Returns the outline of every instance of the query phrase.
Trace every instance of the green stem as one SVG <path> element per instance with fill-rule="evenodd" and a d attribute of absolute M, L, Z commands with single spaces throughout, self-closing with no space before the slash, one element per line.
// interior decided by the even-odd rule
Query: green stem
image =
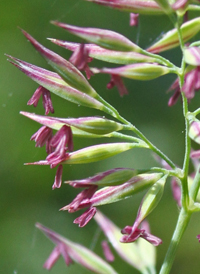
<path fill-rule="evenodd" d="M 188 104 L 187 99 L 184 93 L 182 91 L 183 108 L 183 114 L 185 118 L 185 154 L 183 166 L 183 179 L 181 180 L 182 182 L 182 206 L 186 208 L 187 208 L 188 204 L 188 185 L 187 181 L 189 166 L 190 157 L 191 145 L 191 141 L 189 137 L 189 122 L 187 118 L 188 108 Z"/>
<path fill-rule="evenodd" d="M 170 273 L 171 268 L 174 261 L 177 249 L 181 239 L 189 222 L 191 215 L 191 213 L 187 212 L 182 208 L 180 212 L 176 227 L 169 247 L 163 264 L 159 273 L 160 274 L 166 274 Z"/>
<path fill-rule="evenodd" d="M 112 107 L 112 110 L 115 111 L 115 117 L 120 121 L 126 125 L 129 126 L 129 130 L 131 130 L 148 145 L 148 147 L 164 160 L 169 164 L 171 168 L 175 169 L 176 167 L 176 165 L 161 151 L 146 138 L 139 130 L 128 121 L 124 118 Z M 109 105 L 108 102 L 107 104 Z"/>
<path fill-rule="evenodd" d="M 163 264 L 160 271 L 160 274 L 167 274 L 170 272 L 175 256 L 179 243 L 189 222 L 192 213 L 188 211 L 189 200 L 188 191 L 188 180 L 187 182 L 188 175 L 189 165 L 191 146 L 191 141 L 189 137 L 189 122 L 187 118 L 188 112 L 188 104 L 187 99 L 184 93 L 185 92 L 181 92 L 183 104 L 183 113 L 185 120 L 185 153 L 183 167 L 182 171 L 184 176 L 180 179 L 181 181 L 181 189 L 182 193 L 181 198 L 182 208 L 180 212 L 176 227 L 172 238 Z M 177 29 L 178 33 L 180 46 L 183 53 L 184 47 L 184 42 L 182 36 L 180 27 L 182 19 L 182 17 L 178 17 L 178 22 L 174 25 Z M 183 56 L 181 67 L 181 71 L 179 75 L 179 79 L 180 89 L 181 90 L 184 83 L 184 79 L 185 63 L 184 57 Z M 196 187 L 192 192 L 193 196 L 197 195 L 196 194 Z"/>
<path fill-rule="evenodd" d="M 196 115 L 200 114 L 200 108 L 196 109 L 193 113 L 194 116 L 198 116 Z"/>
<path fill-rule="evenodd" d="M 199 169 L 200 171 L 200 165 L 199 165 L 196 172 L 195 177 L 193 181 L 192 186 L 191 186 L 189 194 L 192 200 L 195 201 L 196 201 L 196 199 L 198 192 L 200 188 L 200 174 Z"/>
<path fill-rule="evenodd" d="M 184 48 L 184 43 L 182 35 L 180 26 L 181 26 L 183 20 L 183 16 L 178 16 L 178 19 L 176 23 L 175 24 L 175 28 L 177 29 L 179 40 L 179 42 L 182 52 Z"/>
<path fill-rule="evenodd" d="M 196 41 L 192 43 L 191 42 L 190 47 L 200 46 L 200 41 Z"/>
<path fill-rule="evenodd" d="M 128 126 L 127 130 L 128 129 L 131 130 L 135 133 L 147 144 L 149 148 L 153 151 L 164 160 L 168 163 L 171 168 L 176 169 L 176 165 L 161 151 L 148 140 L 139 130 L 128 121 L 120 115 L 116 109 L 102 98 L 99 94 L 97 98 L 100 102 L 101 102 L 110 110 L 109 114 L 116 118 L 121 122 Z"/>
<path fill-rule="evenodd" d="M 106 105 L 107 112 L 108 114 L 116 118 L 118 118 L 119 114 L 117 110 L 105 100 L 98 94 L 97 94 L 95 98 L 96 99 L 100 101 L 105 107 Z M 129 124 L 127 121 L 125 124 Z"/>
<path fill-rule="evenodd" d="M 182 186 L 181 191 L 182 189 L 182 194 L 181 198 L 182 206 L 183 207 L 187 210 L 189 200 L 188 191 L 188 184 L 187 180 L 189 167 L 190 154 L 191 148 L 191 141 L 189 137 L 189 122 L 187 118 L 188 112 L 188 104 L 187 99 L 184 92 L 182 92 L 181 92 L 183 104 L 183 113 L 185 121 L 185 153 L 183 167 L 183 177 L 181 180 Z M 184 52 L 184 43 L 180 27 L 183 20 L 183 16 L 179 16 L 178 19 L 177 24 L 176 22 L 175 26 L 177 29 L 179 40 L 181 50 Z M 183 83 L 184 85 L 185 68 L 186 64 L 184 58 L 184 53 L 183 56 L 181 66 L 181 72 L 179 75 L 179 80 L 180 90 L 182 91 Z"/>
<path fill-rule="evenodd" d="M 181 92 L 183 104 L 183 113 L 185 120 L 185 153 L 183 167 L 182 171 L 184 177 L 180 178 L 181 184 L 181 189 L 182 193 L 181 198 L 182 207 L 179 216 L 175 230 L 173 235 L 166 255 L 163 264 L 159 273 L 162 274 L 166 274 L 170 273 L 171 268 L 174 261 L 176 252 L 181 239 L 188 224 L 192 213 L 188 211 L 189 200 L 188 191 L 188 183 L 187 179 L 188 177 L 189 163 L 191 147 L 191 142 L 189 136 L 189 122 L 187 118 L 188 112 L 188 104 L 187 99 L 183 91 Z M 178 33 L 180 46 L 183 53 L 184 50 L 184 42 L 182 36 L 181 30 L 180 28 L 183 17 L 181 15 L 175 24 Z M 182 91 L 182 87 L 184 83 L 185 61 L 183 56 L 182 60 L 181 69 L 179 75 L 179 80 L 180 90 Z M 196 189 L 192 192 L 196 194 Z"/>
<path fill-rule="evenodd" d="M 181 171 L 178 167 L 176 170 L 170 170 L 158 167 L 152 167 L 154 168 L 150 168 L 149 171 L 162 173 L 172 177 L 178 177 L 178 178 L 180 177 L 182 172 Z"/>
<path fill-rule="evenodd" d="M 164 160 L 168 163 L 171 168 L 176 169 L 176 165 L 161 151 L 146 138 L 142 132 L 126 120 L 122 117 L 120 115 L 116 118 L 122 122 L 123 122 L 129 125 L 130 126 L 130 130 L 131 130 L 147 144 L 149 148 Z"/>
<path fill-rule="evenodd" d="M 136 127 L 133 127 L 133 130 L 138 136 L 139 137 L 149 146 L 149 148 L 159 156 L 168 163 L 171 168 L 176 169 L 176 165 L 161 151 L 146 138 Z"/>
<path fill-rule="evenodd" d="M 116 112 L 117 117 L 116 118 L 123 123 L 129 126 L 129 130 L 131 130 L 136 134 L 147 144 L 149 148 L 153 151 L 164 160 L 169 164 L 171 168 L 175 169 L 176 167 L 176 165 L 161 151 L 155 146 L 143 135 L 141 131 L 134 126 L 124 118 L 117 113 Z"/>
<path fill-rule="evenodd" d="M 178 22 L 175 24 L 175 28 L 177 29 L 179 41 L 180 47 L 182 51 L 183 55 L 181 65 L 181 73 L 179 75 L 180 87 L 181 89 L 184 83 L 184 74 L 186 63 L 185 64 L 184 53 L 184 41 L 182 36 L 181 27 L 180 27 L 183 20 L 183 16 L 179 16 L 178 18 Z"/>
<path fill-rule="evenodd" d="M 131 141 L 139 143 L 141 142 L 141 138 L 140 140 L 139 138 L 124 134 L 117 132 L 113 132 L 109 134 L 109 137 L 118 138 L 125 140 Z"/>
<path fill-rule="evenodd" d="M 177 69 L 177 67 L 167 59 L 159 55 L 143 50 L 142 50 L 141 54 L 142 53 L 147 56 L 154 58 L 160 61 L 161 64 L 175 69 L 176 71 Z"/>

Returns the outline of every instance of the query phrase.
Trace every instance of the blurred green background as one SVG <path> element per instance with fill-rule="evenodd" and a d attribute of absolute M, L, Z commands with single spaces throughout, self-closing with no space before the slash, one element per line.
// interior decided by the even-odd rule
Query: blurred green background
<path fill-rule="evenodd" d="M 31 106 L 27 106 L 27 102 L 30 98 L 38 85 L 6 61 L 4 52 L 31 63 L 48 68 L 47 64 L 23 36 L 18 28 L 23 28 L 43 44 L 59 53 L 67 59 L 71 53 L 50 43 L 46 38 L 51 37 L 71 41 L 81 40 L 50 24 L 50 20 L 57 20 L 71 24 L 111 29 L 123 34 L 144 48 L 152 43 L 161 35 L 172 27 L 168 19 L 164 16 L 140 16 L 139 28 L 129 27 L 129 14 L 110 9 L 80 0 L 24 0 L 18 1 L 10 0 L 0 2 L 0 35 L 1 39 L 0 48 L 0 80 L 1 148 L 1 182 L 0 201 L 1 205 L 0 248 L 0 272 L 4 274 L 40 274 L 48 272 L 41 267 L 53 248 L 53 244 L 39 231 L 35 227 L 35 223 L 39 222 L 72 240 L 92 248 L 101 256 L 100 242 L 103 238 L 93 220 L 85 227 L 81 229 L 72 222 L 80 213 L 69 214 L 65 212 L 59 212 L 59 208 L 69 203 L 78 192 L 66 185 L 62 185 L 61 189 L 52 191 L 51 187 L 53 183 L 56 170 L 43 166 L 24 166 L 23 163 L 37 161 L 46 157 L 45 149 L 35 148 L 35 143 L 29 141 L 31 135 L 39 129 L 39 125 L 19 114 L 20 110 L 44 114 L 41 101 L 36 110 Z M 124 116 L 142 130 L 145 135 L 170 157 L 176 163 L 181 166 L 184 153 L 184 122 L 182 116 L 182 110 L 180 101 L 170 109 L 167 104 L 170 95 L 166 91 L 174 79 L 174 75 L 168 75 L 150 82 L 124 81 L 130 94 L 120 99 L 116 89 L 106 91 L 106 85 L 109 80 L 109 75 L 97 75 L 90 80 L 94 88 Z M 111 168 L 118 167 L 147 168 L 156 164 L 148 151 L 133 150 L 101 162 L 90 164 L 64 167 L 63 179 L 80 179 Z M 159 206 L 149 217 L 152 233 L 163 239 L 163 244 L 157 248 L 158 254 L 158 268 L 160 267 L 169 243 L 178 215 L 178 209 L 171 195 L 170 183 L 168 183 L 162 200 Z M 195 236 L 200 233 L 199 215 L 195 215 L 192 219 L 179 248 L 174 266 L 171 273 L 198 273 L 200 246 Z M 144 192 L 128 200 L 102 207 L 101 210 L 119 226 L 131 225 L 135 219 L 138 207 Z M 91 115 L 102 115 L 102 113 L 72 104 L 52 95 L 55 115 L 59 117 L 75 117 Z M 76 264 L 67 268 L 61 258 L 50 273 L 90 273 Z M 116 259 L 112 266 L 120 273 L 139 273 L 127 265 L 116 255 Z M 101 142 L 101 140 L 74 139 L 75 149 Z M 181 56 L 178 48 L 164 53 L 165 56 L 179 65 Z M 198 93 L 190 106 L 192 110 L 199 106 L 200 98 Z M 97 61 L 92 64 L 102 67 L 106 65 Z"/>

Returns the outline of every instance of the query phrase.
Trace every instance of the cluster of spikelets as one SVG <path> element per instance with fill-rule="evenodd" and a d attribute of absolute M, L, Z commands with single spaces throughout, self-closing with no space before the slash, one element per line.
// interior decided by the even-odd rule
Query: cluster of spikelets
<path fill-rule="evenodd" d="M 163 172 L 157 171 L 155 167 L 146 171 L 124 168 L 117 168 L 105 171 L 85 179 L 64 182 L 75 188 L 84 188 L 70 204 L 61 209 L 73 212 L 86 208 L 85 212 L 73 221 L 82 228 L 94 217 L 106 236 L 117 252 L 125 261 L 135 267 L 142 273 L 155 273 L 155 246 L 162 243 L 161 239 L 151 234 L 148 225 L 144 220 L 157 205 L 162 197 L 167 176 L 177 175 L 179 170 L 173 173 L 176 166 L 149 142 L 136 127 L 122 117 L 113 106 L 106 102 L 90 84 L 88 80 L 93 75 L 97 73 L 105 73 L 110 75 L 111 79 L 106 88 L 118 87 L 120 97 L 128 93 L 122 79 L 124 77 L 136 80 L 151 80 L 169 73 L 175 73 L 179 77 L 179 69 L 169 61 L 157 53 L 179 46 L 178 29 L 173 29 L 165 34 L 162 38 L 146 50 L 137 45 L 121 34 L 108 30 L 93 28 L 84 28 L 53 21 L 54 25 L 59 26 L 90 43 L 85 44 L 68 42 L 55 39 L 49 39 L 54 43 L 74 52 L 69 61 L 48 49 L 42 45 L 26 32 L 21 31 L 55 71 L 53 72 L 9 56 L 9 61 L 36 82 L 40 85 L 27 104 L 36 106 L 42 95 L 45 116 L 24 112 L 20 112 L 25 116 L 39 123 L 43 126 L 30 138 L 36 142 L 37 147 L 46 146 L 47 158 L 44 160 L 28 164 L 41 165 L 48 165 L 52 168 L 58 167 L 52 189 L 60 188 L 62 183 L 62 172 L 64 164 L 81 164 L 99 161 L 134 148 L 143 148 L 150 149 L 160 157 L 158 161 L 163 163 Z M 96 273 L 117 273 L 109 264 L 84 247 L 68 240 L 39 224 L 35 225 L 40 229 L 57 245 L 43 266 L 49 270 L 62 254 L 67 266 L 74 261 Z M 166 1 L 120 0 L 88 0 L 95 3 L 130 12 L 130 23 L 133 27 L 138 25 L 138 14 L 167 14 L 174 23 L 177 14 L 185 14 L 196 7 L 196 3 L 179 0 L 171 5 Z M 142 201 L 134 224 L 121 230 L 97 210 L 98 206 L 115 202 L 127 198 L 144 189 L 148 189 Z M 50 92 L 79 105 L 100 110 L 113 118 L 97 117 L 61 118 L 47 116 L 49 112 L 54 113 Z M 194 43 L 184 48 L 184 55 L 187 65 L 185 75 L 185 80 L 182 90 L 189 100 L 193 98 L 196 92 L 200 87 L 200 48 Z M 123 142 L 104 143 L 73 151 L 73 136 L 88 138 L 114 137 L 123 140 Z M 186 20 L 181 26 L 182 38 L 185 43 L 200 31 L 200 17 L 188 21 Z M 191 117 L 190 137 L 200 144 L 200 122 Z M 114 68 L 100 68 L 88 67 L 93 58 L 121 66 Z M 175 90 L 174 94 L 169 101 L 170 106 L 176 102 L 181 92 L 178 79 L 172 85 L 170 90 Z M 174 196 L 180 206 L 180 187 L 174 176 L 172 182 Z M 107 260 L 111 262 L 114 258 L 105 241 L 103 247 Z M 193 158 L 200 157 L 200 151 L 192 153 Z M 119 131 L 130 131 L 131 135 L 126 135 Z M 81 69 L 86 73 L 86 78 L 80 71 Z M 124 243 L 131 243 L 131 245 L 124 245 Z M 133 132 L 137 137 L 132 136 Z M 54 136 L 53 131 L 57 131 Z"/>

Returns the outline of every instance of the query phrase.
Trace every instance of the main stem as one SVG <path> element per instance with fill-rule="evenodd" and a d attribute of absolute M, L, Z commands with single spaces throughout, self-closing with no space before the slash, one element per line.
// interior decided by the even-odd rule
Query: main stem
<path fill-rule="evenodd" d="M 185 231 L 190 219 L 191 215 L 191 213 L 184 210 L 186 209 L 182 208 L 180 212 L 176 227 L 174 233 L 169 247 L 163 264 L 159 273 L 160 274 L 166 274 L 170 273 L 171 268 L 174 261 L 177 249 L 181 239 Z"/>
<path fill-rule="evenodd" d="M 174 232 L 169 247 L 159 274 L 166 274 L 170 273 L 171 268 L 174 261 L 177 249 L 181 239 L 185 231 L 191 217 L 191 213 L 188 209 L 189 200 L 188 193 L 188 182 L 187 177 L 188 179 L 189 160 L 191 147 L 191 142 L 188 134 L 189 130 L 189 122 L 187 118 L 188 110 L 188 106 L 187 99 L 184 93 L 181 91 L 183 103 L 183 113 L 185 120 L 185 154 L 183 166 L 183 177 L 181 180 L 181 188 L 182 192 L 181 199 L 182 206 Z M 184 48 L 184 44 L 180 27 L 182 19 L 182 17 L 179 17 L 177 23 L 174 25 L 177 29 L 179 38 L 180 46 L 183 53 Z M 180 91 L 184 83 L 184 79 L 185 61 L 183 56 L 181 67 L 181 72 L 179 77 Z"/>
<path fill-rule="evenodd" d="M 183 166 L 183 172 L 184 176 L 182 180 L 181 179 L 182 183 L 182 206 L 187 209 L 189 197 L 188 194 L 188 182 L 187 182 L 189 166 L 190 155 L 191 147 L 191 141 L 189 135 L 189 122 L 187 118 L 188 108 L 187 98 L 186 97 L 184 93 L 182 91 L 183 109 L 183 113 L 185 120 L 185 154 Z"/>
<path fill-rule="evenodd" d="M 188 195 L 188 183 L 187 179 L 188 177 L 189 161 L 191 146 L 191 142 L 188 134 L 189 130 L 189 123 L 187 118 L 188 108 L 187 99 L 184 93 L 182 91 L 183 109 L 183 113 L 185 120 L 185 154 L 183 166 L 183 177 L 181 180 L 181 188 L 182 192 L 181 199 L 182 206 L 176 226 L 175 230 L 173 235 L 166 255 L 162 266 L 159 274 L 166 274 L 170 273 L 171 268 L 174 261 L 177 249 L 184 232 L 189 222 L 191 216 L 191 212 L 188 211 L 189 198 Z"/>

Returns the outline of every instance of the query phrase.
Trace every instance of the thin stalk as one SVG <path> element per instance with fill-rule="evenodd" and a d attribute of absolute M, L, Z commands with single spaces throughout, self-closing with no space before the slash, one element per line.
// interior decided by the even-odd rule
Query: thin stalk
<path fill-rule="evenodd" d="M 139 137 L 148 145 L 150 149 L 154 152 L 160 157 L 167 162 L 172 169 L 176 169 L 176 165 L 160 150 L 147 139 L 136 127 L 133 127 L 133 130 L 138 136 Z"/>
<path fill-rule="evenodd" d="M 200 41 L 197 41 L 192 43 L 191 42 L 190 47 L 200 46 Z"/>
<path fill-rule="evenodd" d="M 153 58 L 155 58 L 160 61 L 161 64 L 169 67 L 174 69 L 176 72 L 178 69 L 180 68 L 178 68 L 172 63 L 167 59 L 159 55 L 143 50 L 142 51 L 143 54 Z"/>
<path fill-rule="evenodd" d="M 171 168 L 176 169 L 176 165 L 161 151 L 147 139 L 139 129 L 138 129 L 124 118 L 117 112 L 116 115 L 117 116 L 116 118 L 123 123 L 129 126 L 129 130 L 131 130 L 147 144 L 149 148 L 153 151 L 164 160 L 169 164 Z"/>
<path fill-rule="evenodd" d="M 191 215 L 191 213 L 185 211 L 183 207 L 180 212 L 176 227 L 169 247 L 163 264 L 159 273 L 160 274 L 166 274 L 170 273 L 171 268 L 174 261 L 177 249 L 181 239 L 185 231 L 190 219 Z"/>
<path fill-rule="evenodd" d="M 194 116 L 198 116 L 196 115 L 200 114 L 200 108 L 196 109 L 193 113 Z"/>
<path fill-rule="evenodd" d="M 179 16 L 177 22 L 175 24 L 175 28 L 177 29 L 179 40 L 179 42 L 182 52 L 184 48 L 184 43 L 181 31 L 180 26 L 183 20 L 183 16 Z"/>
<path fill-rule="evenodd" d="M 156 172 L 160 172 L 158 173 L 162 172 L 162 173 L 172 177 L 177 177 L 179 178 L 181 173 L 182 173 L 180 169 L 174 170 L 170 170 L 158 167 L 152 167 L 154 168 L 150 168 L 149 171 Z"/>
<path fill-rule="evenodd" d="M 180 87 L 181 89 L 184 83 L 184 74 L 186 63 L 185 64 L 184 53 L 184 43 L 182 35 L 180 26 L 182 21 L 183 21 L 183 16 L 179 16 L 178 18 L 178 22 L 175 25 L 176 29 L 177 29 L 179 41 L 180 47 L 182 51 L 183 55 L 182 56 L 181 69 L 181 73 L 179 75 L 179 79 Z"/>
<path fill-rule="evenodd" d="M 200 165 L 199 165 L 195 175 L 195 178 L 194 179 L 191 187 L 189 193 L 190 196 L 193 201 L 196 201 L 196 199 L 200 186 L 200 174 L 199 169 L 200 171 Z"/>
<path fill-rule="evenodd" d="M 108 111 L 107 113 L 114 117 L 118 119 L 119 115 L 118 111 L 111 105 L 98 94 L 97 93 L 96 99 L 100 101 L 108 110 Z M 124 119 L 126 121 L 125 125 L 126 123 L 126 125 L 130 123 L 128 122 Z"/>
<path fill-rule="evenodd" d="M 183 167 L 183 178 L 181 179 L 182 187 L 182 194 L 181 198 L 182 206 L 187 210 L 189 198 L 188 195 L 188 184 L 187 180 L 189 167 L 190 154 L 191 148 L 191 141 L 189 137 L 189 122 L 187 118 L 188 112 L 188 104 L 187 99 L 184 93 L 184 92 L 181 92 L 182 97 L 183 107 L 183 113 L 185 121 L 185 153 Z M 177 24 L 176 22 L 175 26 L 177 29 L 179 40 L 180 47 L 183 53 L 184 51 L 184 42 L 183 40 L 180 26 L 183 20 L 183 16 L 179 16 L 178 19 Z M 184 82 L 184 78 L 185 74 L 184 73 L 186 64 L 184 58 L 184 54 L 183 54 L 181 66 L 181 72 L 179 75 L 179 80 L 180 90 L 182 91 L 182 89 Z"/>
<path fill-rule="evenodd" d="M 182 92 L 183 109 L 183 113 L 185 118 L 185 153 L 183 167 L 183 173 L 184 175 L 182 180 L 182 206 L 186 207 L 187 209 L 188 201 L 188 185 L 187 181 L 189 166 L 190 155 L 191 147 L 191 141 L 189 135 L 189 122 L 187 118 L 188 108 L 188 104 L 187 99 L 184 93 Z"/>
<path fill-rule="evenodd" d="M 149 148 L 164 160 L 169 164 L 172 169 L 176 169 L 176 165 L 161 151 L 146 138 L 142 132 L 126 120 L 122 117 L 120 115 L 116 118 L 118 118 L 118 120 L 127 124 L 130 126 L 130 130 L 131 130 L 147 144 Z"/>
<path fill-rule="evenodd" d="M 124 134 L 118 132 L 114 132 L 110 134 L 109 133 L 109 137 L 119 138 L 123 140 L 133 141 L 134 142 L 141 143 L 141 139 L 139 139 L 139 138 Z"/>
<path fill-rule="evenodd" d="M 113 111 L 113 116 L 119 120 L 121 122 L 130 127 L 126 129 L 128 129 L 131 130 L 148 145 L 148 147 L 164 160 L 169 164 L 172 169 L 176 169 L 176 165 L 161 151 L 146 138 L 137 128 L 124 118 L 120 115 L 116 109 L 107 102 L 101 97 L 99 95 L 99 98 L 96 98 L 99 100 L 109 108 Z"/>

